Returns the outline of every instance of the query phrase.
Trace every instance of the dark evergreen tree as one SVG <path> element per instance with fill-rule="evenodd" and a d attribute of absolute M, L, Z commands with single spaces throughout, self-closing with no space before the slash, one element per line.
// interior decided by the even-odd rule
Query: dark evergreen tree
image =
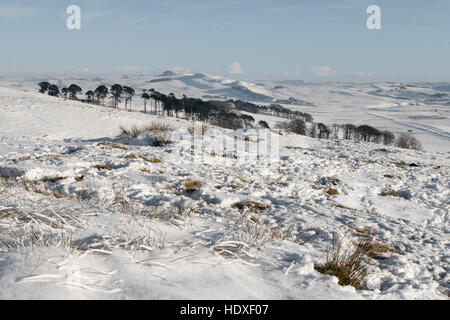
<path fill-rule="evenodd" d="M 141 97 L 144 101 L 144 112 L 147 113 L 147 103 L 150 99 L 150 95 L 146 92 L 144 92 Z"/>
<path fill-rule="evenodd" d="M 293 119 L 295 120 L 291 120 L 286 126 L 286 129 L 297 134 L 304 135 L 306 135 L 306 124 L 304 120 L 300 119 Z"/>
<path fill-rule="evenodd" d="M 67 87 L 63 87 L 61 91 L 64 98 L 67 99 L 67 96 L 69 92 Z"/>
<path fill-rule="evenodd" d="M 121 98 L 123 92 L 123 88 L 122 86 L 118 84 L 114 84 L 111 88 L 110 92 L 114 102 L 114 108 L 117 108 L 119 103 L 121 102 L 120 98 Z"/>
<path fill-rule="evenodd" d="M 123 90 L 125 94 L 125 110 L 127 110 L 127 103 L 129 102 L 130 104 L 129 111 L 131 111 L 131 105 L 132 99 L 135 94 L 135 90 L 132 88 L 124 85 Z"/>
<path fill-rule="evenodd" d="M 60 94 L 59 88 L 55 85 L 53 84 L 49 86 L 48 91 L 48 95 L 56 97 L 58 97 Z"/>
<path fill-rule="evenodd" d="M 270 129 L 270 127 L 266 121 L 261 120 L 258 124 L 261 128 Z"/>
<path fill-rule="evenodd" d="M 79 86 L 75 84 L 71 84 L 68 88 L 68 91 L 70 95 L 70 99 L 72 99 L 76 100 L 77 98 L 77 94 L 82 92 L 82 90 Z"/>
<path fill-rule="evenodd" d="M 92 90 L 91 90 L 88 91 L 84 94 L 87 96 L 89 104 L 90 102 L 91 104 L 94 98 L 95 94 Z"/>
<path fill-rule="evenodd" d="M 244 124 L 245 128 L 249 128 L 249 127 L 253 126 L 253 125 L 255 121 L 255 119 L 251 116 L 244 114 L 239 117 L 242 119 L 242 120 Z"/>
<path fill-rule="evenodd" d="M 40 88 L 39 92 L 43 94 L 45 94 L 48 90 L 51 85 L 49 82 L 43 81 L 45 82 L 42 82 L 38 84 Z"/>
<path fill-rule="evenodd" d="M 102 86 L 97 87 L 95 91 L 94 92 L 97 99 L 97 101 L 99 104 L 103 104 L 104 99 L 106 98 L 109 92 L 108 88 L 104 85 L 100 85 Z"/>
<path fill-rule="evenodd" d="M 381 137 L 382 133 L 378 130 L 368 125 L 362 125 L 357 128 L 357 129 L 359 136 L 364 140 L 362 141 L 368 142 L 372 141 L 374 142 L 378 142 L 380 137 Z"/>
<path fill-rule="evenodd" d="M 328 128 L 325 124 L 321 123 L 319 123 L 318 122 L 317 127 L 319 131 L 319 139 L 326 138 L 328 139 L 329 137 L 330 132 Z"/>
<path fill-rule="evenodd" d="M 344 127 L 344 138 L 348 140 L 352 139 L 352 136 L 354 140 L 356 138 L 357 128 L 355 125 L 351 124 L 345 124 Z"/>

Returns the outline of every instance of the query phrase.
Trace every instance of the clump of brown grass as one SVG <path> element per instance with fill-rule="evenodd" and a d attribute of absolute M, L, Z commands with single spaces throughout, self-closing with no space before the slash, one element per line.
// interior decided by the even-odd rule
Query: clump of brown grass
<path fill-rule="evenodd" d="M 151 158 L 148 158 L 144 156 L 140 155 L 138 155 L 138 157 L 147 162 L 154 163 L 161 163 L 161 160 L 155 157 Z"/>
<path fill-rule="evenodd" d="M 192 179 L 187 179 L 184 184 L 183 187 L 186 192 L 191 193 L 196 191 L 202 188 L 203 184 L 201 181 Z"/>
<path fill-rule="evenodd" d="M 369 259 L 368 252 L 370 252 L 371 242 L 369 238 L 365 237 L 359 241 L 354 248 L 350 248 L 344 249 L 342 241 L 337 241 L 334 238 L 332 248 L 327 250 L 325 261 L 322 263 L 315 263 L 314 268 L 317 271 L 323 274 L 336 276 L 338 279 L 338 284 L 344 286 L 350 285 L 354 287 L 358 290 L 362 289 L 368 274 L 367 266 L 369 263 Z"/>
<path fill-rule="evenodd" d="M 367 255 L 372 258 L 375 259 L 385 259 L 389 256 L 386 255 L 389 253 L 398 253 L 398 250 L 395 249 L 383 244 L 374 241 L 370 241 L 367 245 Z"/>
<path fill-rule="evenodd" d="M 75 181 L 79 182 L 83 180 L 85 177 L 85 175 L 83 174 L 74 178 L 75 180 Z"/>
<path fill-rule="evenodd" d="M 67 178 L 68 177 L 60 176 L 57 176 L 53 177 L 47 177 L 41 180 L 44 182 L 47 183 L 55 183 L 61 180 L 63 180 Z"/>
<path fill-rule="evenodd" d="M 353 211 L 360 211 L 357 209 L 353 208 L 340 204 L 335 204 L 335 206 L 339 208 L 348 210 Z"/>
<path fill-rule="evenodd" d="M 175 202 L 174 204 L 173 211 L 173 215 L 171 216 L 178 218 L 190 218 L 199 213 L 200 212 L 200 208 L 194 205 L 192 201 L 181 198 L 181 199 Z"/>
<path fill-rule="evenodd" d="M 330 195 L 339 195 L 339 191 L 338 190 L 333 188 L 329 188 L 327 191 L 327 194 Z"/>
<path fill-rule="evenodd" d="M 98 143 L 98 146 L 103 146 L 107 147 L 112 148 L 123 150 L 128 150 L 128 148 L 120 144 L 107 141 L 106 141 Z"/>
<path fill-rule="evenodd" d="M 237 177 L 241 182 L 245 183 L 249 183 L 251 182 L 247 180 L 242 177 Z"/>
<path fill-rule="evenodd" d="M 153 158 L 145 160 L 151 163 L 159 163 L 163 162 L 159 159 L 155 157 Z"/>
<path fill-rule="evenodd" d="M 270 205 L 265 205 L 261 203 L 254 201 L 241 201 L 234 203 L 232 206 L 232 208 L 236 208 L 241 211 L 245 210 L 246 209 L 251 212 L 261 211 L 262 210 L 266 210 L 270 209 Z"/>
<path fill-rule="evenodd" d="M 100 170 L 111 170 L 112 168 L 106 165 L 97 164 L 97 165 L 92 166 L 92 167 L 97 169 Z"/>
<path fill-rule="evenodd" d="M 401 195 L 395 191 L 393 190 L 387 189 L 383 189 L 380 193 L 379 195 L 382 196 L 386 196 L 401 197 Z"/>
<path fill-rule="evenodd" d="M 320 181 L 322 184 L 326 184 L 328 183 L 334 186 L 336 186 L 340 184 L 340 180 L 338 178 L 334 177 L 325 177 L 320 180 Z"/>
<path fill-rule="evenodd" d="M 140 127 L 133 125 L 131 129 L 127 129 L 122 126 L 120 128 L 120 136 L 135 139 L 145 134 L 149 134 L 152 136 L 147 139 L 150 145 L 156 147 L 160 147 L 171 143 L 170 136 L 171 138 L 171 133 L 175 129 L 167 123 L 153 122 L 153 123 Z"/>
<path fill-rule="evenodd" d="M 417 167 L 420 166 L 415 163 L 411 163 L 409 164 L 402 161 L 401 162 L 395 161 L 390 161 L 390 163 L 394 164 L 396 167 L 401 168 L 413 167 Z"/>
<path fill-rule="evenodd" d="M 402 178 L 400 176 L 396 175 L 389 174 L 385 174 L 384 177 L 392 179 L 397 179 L 401 180 Z"/>
<path fill-rule="evenodd" d="M 357 212 L 359 212 L 368 214 L 373 215 L 380 215 L 377 212 L 367 211 L 359 209 L 352 208 L 338 203 L 333 203 L 332 205 L 338 208 L 352 211 Z"/>
<path fill-rule="evenodd" d="M 22 177 L 22 178 L 18 180 L 18 184 L 24 189 L 27 191 L 29 191 L 47 196 L 51 196 L 56 198 L 59 199 L 63 198 L 68 199 L 78 199 L 76 196 L 63 194 L 55 190 L 50 189 L 46 184 L 36 180 L 30 180 Z"/>
<path fill-rule="evenodd" d="M 136 138 L 142 133 L 138 127 L 134 125 L 130 128 L 132 129 L 127 129 L 122 126 L 120 126 L 120 134 L 121 136 L 125 136 L 129 138 Z"/>
<path fill-rule="evenodd" d="M 356 231 L 356 235 L 360 237 L 365 240 L 365 246 L 366 254 L 371 258 L 377 260 L 382 259 L 386 259 L 389 253 L 399 253 L 399 251 L 385 244 L 380 243 L 380 240 L 374 240 L 374 235 L 376 231 L 375 229 L 367 228 L 362 229 L 357 227 Z"/>
<path fill-rule="evenodd" d="M 145 125 L 141 127 L 136 127 L 138 126 L 134 125 L 129 129 L 127 129 L 122 126 L 118 129 L 120 129 L 120 134 L 127 137 L 132 138 L 137 138 L 141 135 L 149 133 L 154 134 L 169 133 L 175 130 L 174 129 L 173 127 L 167 123 L 156 122 L 152 122 L 151 124 Z"/>
<path fill-rule="evenodd" d="M 149 140 L 149 144 L 154 147 L 161 147 L 171 143 L 170 136 L 171 135 L 165 134 L 161 134 L 163 135 L 158 135 L 153 137 Z"/>
<path fill-rule="evenodd" d="M 221 189 L 227 187 L 232 188 L 230 189 L 235 190 L 239 187 L 238 186 L 234 184 L 229 184 L 231 185 L 219 185 L 215 186 L 215 188 L 220 190 Z"/>

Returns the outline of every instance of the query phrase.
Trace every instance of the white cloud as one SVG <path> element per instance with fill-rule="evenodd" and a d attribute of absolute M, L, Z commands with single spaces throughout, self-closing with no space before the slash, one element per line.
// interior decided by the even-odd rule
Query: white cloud
<path fill-rule="evenodd" d="M 235 61 L 229 67 L 229 73 L 232 74 L 242 74 L 244 73 L 241 67 L 240 63 Z"/>
<path fill-rule="evenodd" d="M 77 68 L 76 71 L 79 72 L 86 73 L 90 73 L 91 71 L 89 68 L 85 67 L 83 68 Z"/>
<path fill-rule="evenodd" d="M 323 77 L 330 77 L 334 75 L 335 73 L 330 66 L 314 66 L 310 68 L 310 71 L 314 73 L 316 76 Z"/>

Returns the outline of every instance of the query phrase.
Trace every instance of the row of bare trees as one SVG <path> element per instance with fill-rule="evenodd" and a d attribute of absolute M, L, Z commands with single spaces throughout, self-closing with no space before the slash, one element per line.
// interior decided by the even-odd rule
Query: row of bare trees
<path fill-rule="evenodd" d="M 393 133 L 387 130 L 381 131 L 369 125 L 363 125 L 357 126 L 348 123 L 343 125 L 335 124 L 328 126 L 322 123 L 313 123 L 308 124 L 302 119 L 298 118 L 286 123 L 282 123 L 277 126 L 278 128 L 287 130 L 295 133 L 301 135 L 309 136 L 313 138 L 326 139 L 341 139 L 377 143 L 387 145 L 394 145 L 403 148 L 421 150 L 422 146 L 419 140 L 410 134 L 404 133 L 397 138 Z"/>

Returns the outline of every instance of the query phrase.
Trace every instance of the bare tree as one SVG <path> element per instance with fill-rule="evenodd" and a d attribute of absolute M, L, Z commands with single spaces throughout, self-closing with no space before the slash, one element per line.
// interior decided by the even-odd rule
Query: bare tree
<path fill-rule="evenodd" d="M 407 133 L 402 133 L 398 139 L 397 138 L 396 144 L 398 147 L 408 149 L 422 150 L 422 145 L 420 141 L 413 136 Z"/>

